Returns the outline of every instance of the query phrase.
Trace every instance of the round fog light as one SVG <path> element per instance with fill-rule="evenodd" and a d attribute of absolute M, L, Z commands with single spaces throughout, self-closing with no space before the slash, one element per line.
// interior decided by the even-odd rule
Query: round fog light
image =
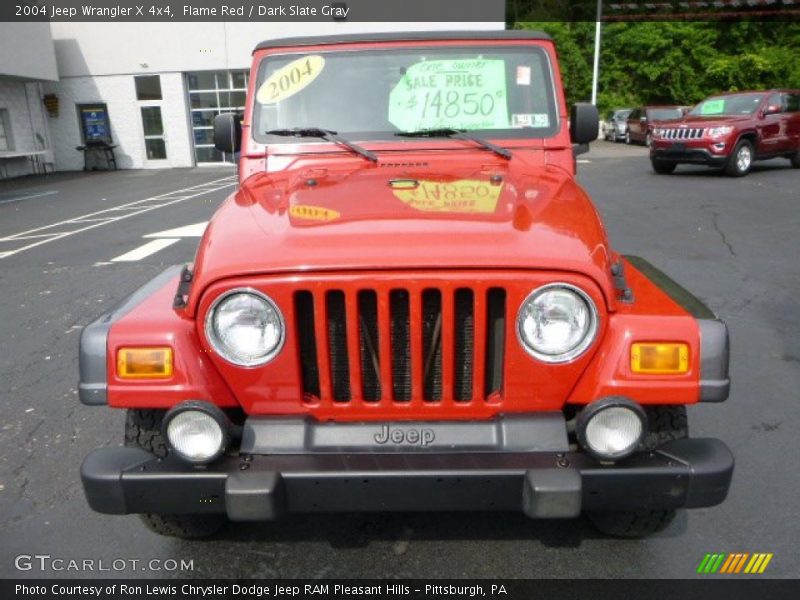
<path fill-rule="evenodd" d="M 213 405 L 202 402 L 187 402 L 175 407 L 168 412 L 164 420 L 164 428 L 165 436 L 173 450 L 183 459 L 193 463 L 200 464 L 211 462 L 220 456 L 227 448 L 229 436 L 227 418 L 221 410 Z"/>
<path fill-rule="evenodd" d="M 578 416 L 576 431 L 581 446 L 592 455 L 601 460 L 617 460 L 628 456 L 634 452 L 639 445 L 646 431 L 646 415 L 640 406 L 625 398 L 607 398 L 588 405 Z"/>

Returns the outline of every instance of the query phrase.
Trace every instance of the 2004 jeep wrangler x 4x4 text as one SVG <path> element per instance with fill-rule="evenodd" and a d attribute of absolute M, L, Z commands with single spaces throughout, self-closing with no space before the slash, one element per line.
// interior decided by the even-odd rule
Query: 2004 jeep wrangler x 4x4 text
<path fill-rule="evenodd" d="M 602 531 L 621 536 L 642 536 L 667 526 L 677 509 L 713 506 L 725 500 L 733 470 L 733 455 L 720 440 L 688 437 L 686 404 L 724 401 L 729 389 L 727 328 L 701 302 L 640 257 L 620 256 L 611 249 L 596 209 L 574 178 L 576 149 L 598 137 L 597 112 L 592 105 L 576 104 L 568 117 L 554 44 L 545 34 L 518 31 L 495 33 L 380 34 L 274 40 L 256 47 L 245 114 L 217 116 L 214 143 L 224 152 L 240 151 L 240 185 L 209 222 L 193 264 L 169 269 L 82 331 L 79 392 L 83 403 L 127 409 L 125 446 L 97 449 L 84 459 L 80 475 L 91 508 L 109 514 L 138 513 L 158 533 L 186 537 L 210 536 L 226 522 L 274 520 L 289 511 L 521 510 L 532 518 L 570 518 L 585 512 Z"/>

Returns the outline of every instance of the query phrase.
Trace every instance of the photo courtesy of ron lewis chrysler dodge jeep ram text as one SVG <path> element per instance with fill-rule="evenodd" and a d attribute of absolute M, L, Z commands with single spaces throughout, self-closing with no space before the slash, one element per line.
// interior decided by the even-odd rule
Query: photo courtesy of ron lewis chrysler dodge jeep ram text
<path fill-rule="evenodd" d="M 688 436 L 686 406 L 726 400 L 729 388 L 727 328 L 704 304 L 641 257 L 621 256 L 611 248 L 597 211 L 575 179 L 575 153 L 598 135 L 598 110 L 589 104 L 566 106 L 554 44 L 545 33 L 513 32 L 402 33 L 271 40 L 255 48 L 245 115 L 218 115 L 214 142 L 222 152 L 240 151 L 240 185 L 210 220 L 193 263 L 168 269 L 82 331 L 79 395 L 83 403 L 127 410 L 124 447 L 100 447 L 85 458 L 80 474 L 90 507 L 107 514 L 138 513 L 158 533 L 186 537 L 210 536 L 227 521 L 269 521 L 292 512 L 447 510 L 516 510 L 534 518 L 571 518 L 585 512 L 604 533 L 639 537 L 666 527 L 677 509 L 714 506 L 725 499 L 732 479 L 733 455 L 721 440 Z"/>

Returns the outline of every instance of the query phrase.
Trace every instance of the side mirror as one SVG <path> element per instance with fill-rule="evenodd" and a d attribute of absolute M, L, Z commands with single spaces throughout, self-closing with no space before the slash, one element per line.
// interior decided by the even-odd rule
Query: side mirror
<path fill-rule="evenodd" d="M 773 105 L 771 104 L 766 107 L 763 111 L 763 115 L 765 116 L 782 112 L 782 107 L 779 105 Z"/>
<path fill-rule="evenodd" d="M 214 131 L 213 138 L 216 149 L 223 152 L 232 154 L 239 151 L 241 144 L 242 133 L 241 128 L 241 116 L 231 113 L 225 113 L 216 116 L 214 120 Z"/>
<path fill-rule="evenodd" d="M 579 144 L 587 144 L 597 139 L 599 134 L 599 114 L 596 106 L 588 103 L 577 103 L 571 107 L 570 120 L 570 135 L 572 143 Z"/>

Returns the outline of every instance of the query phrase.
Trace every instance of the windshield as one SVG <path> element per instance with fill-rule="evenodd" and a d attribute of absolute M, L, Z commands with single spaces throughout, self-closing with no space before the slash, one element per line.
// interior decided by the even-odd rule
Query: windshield
<path fill-rule="evenodd" d="M 286 143 L 286 139 L 267 134 L 270 130 L 308 127 L 330 129 L 349 139 L 397 139 L 394 133 L 444 128 L 479 131 L 483 137 L 551 137 L 559 129 L 551 72 L 547 54 L 539 47 L 443 46 L 426 48 L 328 52 L 266 56 L 259 66 L 253 115 L 254 138 L 261 143 Z M 318 142 L 313 139 L 291 139 L 292 143 Z"/>
<path fill-rule="evenodd" d="M 689 114 L 695 116 L 713 116 L 736 115 L 746 115 L 753 114 L 758 107 L 764 97 L 764 93 L 752 93 L 748 94 L 742 94 L 721 96 L 708 98 L 696 106 Z"/>
<path fill-rule="evenodd" d="M 648 118 L 651 120 L 672 120 L 681 118 L 683 115 L 683 111 L 679 108 L 663 108 L 659 109 L 648 109 Z"/>
<path fill-rule="evenodd" d="M 613 120 L 623 120 L 627 119 L 632 111 L 631 109 L 620 110 L 614 111 L 610 118 Z"/>

